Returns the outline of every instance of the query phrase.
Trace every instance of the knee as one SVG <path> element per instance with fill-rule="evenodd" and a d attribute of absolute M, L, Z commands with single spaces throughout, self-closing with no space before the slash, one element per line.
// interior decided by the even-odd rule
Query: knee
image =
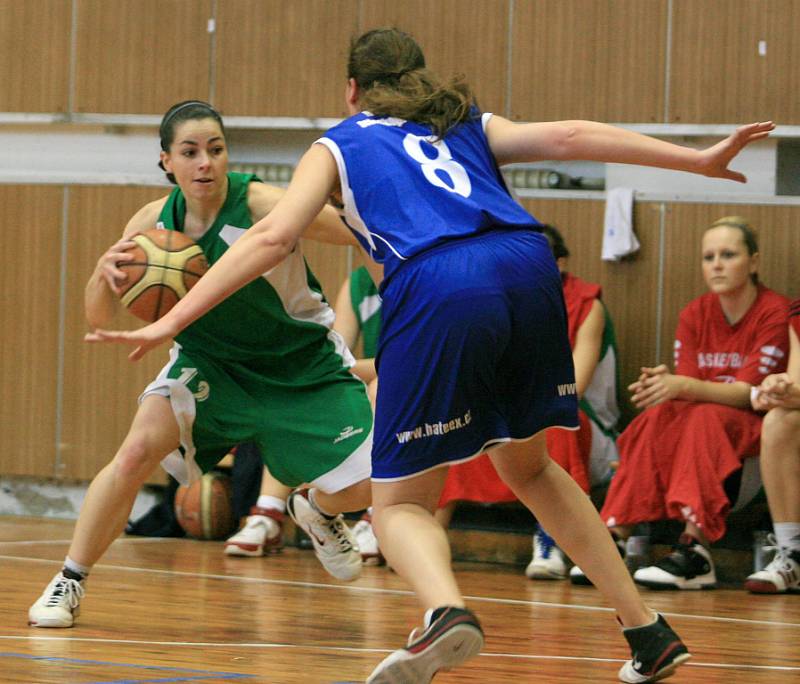
<path fill-rule="evenodd" d="M 163 454 L 154 454 L 143 439 L 135 438 L 128 438 L 119 449 L 113 461 L 117 477 L 123 480 L 138 483 L 147 479 L 163 457 Z"/>
<path fill-rule="evenodd" d="M 787 447 L 800 446 L 800 410 L 795 410 L 780 408 L 774 408 L 767 413 L 763 421 L 761 434 L 762 450 L 762 457 L 766 452 L 769 457 L 778 457 L 783 454 L 787 454 Z"/>
<path fill-rule="evenodd" d="M 541 451 L 524 458 L 520 458 L 502 465 L 498 471 L 505 483 L 515 492 L 524 490 L 526 486 L 536 480 L 550 467 L 559 467 L 545 452 Z"/>

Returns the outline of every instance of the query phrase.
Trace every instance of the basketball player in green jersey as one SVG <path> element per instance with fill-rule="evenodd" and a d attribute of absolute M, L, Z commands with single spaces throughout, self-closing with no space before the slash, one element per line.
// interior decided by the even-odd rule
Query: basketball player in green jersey
<path fill-rule="evenodd" d="M 181 482 L 190 482 L 213 467 L 235 444 L 255 441 L 270 472 L 286 486 L 312 485 L 291 495 L 288 511 L 312 539 L 318 557 L 330 574 L 345 581 L 358 577 L 362 563 L 355 540 L 339 514 L 344 511 L 361 510 L 369 505 L 372 413 L 363 383 L 348 371 L 354 360 L 339 335 L 331 330 L 334 316 L 298 247 L 288 259 L 175 337 L 168 364 L 145 390 L 129 431 L 112 461 L 95 477 L 86 494 L 65 563 L 29 611 L 29 624 L 40 627 L 70 627 L 77 615 L 89 571 L 124 528 L 139 489 L 160 463 Z M 131 236 L 155 226 L 180 231 L 197 241 L 212 264 L 254 223 L 270 212 L 284 191 L 260 183 L 254 176 L 229 172 L 224 127 L 220 115 L 205 102 L 189 101 L 176 104 L 165 115 L 161 124 L 161 164 L 176 187 L 169 196 L 147 204 L 131 218 L 120 240 L 103 253 L 85 289 L 86 317 L 91 329 L 107 324 L 118 310 L 118 286 L 126 276 L 117 266 L 130 259 Z M 314 239 L 348 244 L 352 239 L 333 208 L 326 208 L 315 220 Z"/>

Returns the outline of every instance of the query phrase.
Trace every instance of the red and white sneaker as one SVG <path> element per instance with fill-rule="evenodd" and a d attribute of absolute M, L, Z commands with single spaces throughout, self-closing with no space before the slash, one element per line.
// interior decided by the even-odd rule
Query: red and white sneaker
<path fill-rule="evenodd" d="M 225 554 L 235 556 L 256 557 L 279 552 L 283 547 L 283 528 L 284 514 L 277 510 L 261 508 L 253 505 L 243 527 L 225 542 Z"/>
<path fill-rule="evenodd" d="M 385 564 L 385 559 L 380 550 L 379 545 L 372 526 L 371 517 L 369 513 L 365 512 L 357 523 L 353 526 L 352 531 L 360 551 L 362 562 L 365 565 L 371 565 L 380 566 Z"/>
<path fill-rule="evenodd" d="M 775 557 L 764 569 L 750 575 L 745 582 L 745 588 L 752 593 L 770 594 L 785 593 L 800 591 L 800 551 L 786 548 L 778 548 Z"/>

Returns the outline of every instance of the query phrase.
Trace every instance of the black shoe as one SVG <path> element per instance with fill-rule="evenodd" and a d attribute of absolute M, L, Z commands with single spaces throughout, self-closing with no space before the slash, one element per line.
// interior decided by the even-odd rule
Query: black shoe
<path fill-rule="evenodd" d="M 423 631 L 413 630 L 406 647 L 395 651 L 385 658 L 375 669 L 367 680 L 367 684 L 428 684 L 439 670 L 454 668 L 481 651 L 484 640 L 482 629 L 476 616 L 470 610 L 452 607 L 446 607 L 436 610 Z"/>
<path fill-rule="evenodd" d="M 626 662 L 619 672 L 619 680 L 628 684 L 641 684 L 662 680 L 672 675 L 677 667 L 691 657 L 688 650 L 660 613 L 656 621 L 646 626 L 623 629 L 623 633 L 631 649 L 632 659 Z"/>
<path fill-rule="evenodd" d="M 682 535 L 678 543 L 673 548 L 673 552 L 654 565 L 638 569 L 634 574 L 634 580 L 637 584 L 654 589 L 708 589 L 716 587 L 716 576 L 713 562 L 709 551 L 695 539 L 687 535 Z"/>

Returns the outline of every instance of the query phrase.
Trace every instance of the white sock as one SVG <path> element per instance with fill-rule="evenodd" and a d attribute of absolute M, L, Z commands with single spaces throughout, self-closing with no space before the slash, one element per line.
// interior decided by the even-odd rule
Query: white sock
<path fill-rule="evenodd" d="M 791 550 L 800 550 L 800 522 L 775 522 L 773 526 L 778 546 L 782 548 L 787 548 Z"/>
<path fill-rule="evenodd" d="M 260 508 L 277 510 L 282 513 L 286 513 L 286 501 L 277 497 L 266 495 L 260 495 L 255 505 Z"/>
<path fill-rule="evenodd" d="M 84 577 L 88 576 L 91 570 L 91 566 L 82 565 L 76 562 L 67 555 L 64 562 L 64 568 L 69 570 Z"/>

